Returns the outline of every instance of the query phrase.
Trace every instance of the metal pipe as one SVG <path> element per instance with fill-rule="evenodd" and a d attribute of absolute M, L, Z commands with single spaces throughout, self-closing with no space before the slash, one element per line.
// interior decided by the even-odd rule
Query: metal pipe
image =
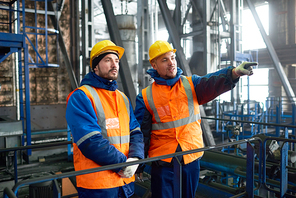
<path fill-rule="evenodd" d="M 72 141 L 64 141 L 62 142 L 58 142 L 45 144 L 31 145 L 27 146 L 13 147 L 2 149 L 0 149 L 0 153 L 3 152 L 15 151 L 20 150 L 32 149 L 43 148 L 48 147 L 59 146 L 63 145 L 72 144 Z"/>
<path fill-rule="evenodd" d="M 241 157 L 227 154 L 221 152 L 209 151 L 205 151 L 204 155 L 201 160 L 200 163 L 202 167 L 206 167 L 208 169 L 226 173 L 231 175 L 235 175 L 247 178 L 246 168 L 246 164 L 247 164 L 246 158 Z M 272 179 L 266 179 L 266 182 L 271 185 L 280 187 L 280 182 Z M 291 189 L 295 190 L 295 186 L 289 184 L 287 189 Z M 259 179 L 258 175 L 254 175 L 254 180 L 259 181 Z M 258 164 L 258 162 L 254 164 Z"/>
<path fill-rule="evenodd" d="M 120 37 L 122 41 L 125 50 L 124 54 L 128 57 L 128 65 L 130 69 L 132 80 L 135 90 L 139 89 L 138 88 L 138 79 L 137 58 L 137 52 L 135 47 L 136 45 L 136 40 L 135 42 L 136 37 L 136 33 L 135 16 L 133 15 L 124 14 L 120 15 L 115 16 L 118 26 Z M 138 93 L 136 90 L 136 94 Z"/>
<path fill-rule="evenodd" d="M 246 159 L 242 157 L 232 155 L 228 155 L 224 153 L 220 152 L 208 151 L 206 151 L 201 159 L 200 164 L 202 167 L 206 167 L 208 169 L 215 170 L 227 173 L 233 175 L 235 175 L 235 170 L 239 167 L 246 169 Z"/>
<path fill-rule="evenodd" d="M 274 186 L 280 187 L 280 183 L 282 182 L 276 180 L 270 179 L 266 179 L 266 184 Z M 241 167 L 238 167 L 235 171 L 234 169 L 235 175 L 237 175 L 242 177 L 246 177 L 246 172 L 244 170 L 243 171 Z M 288 189 L 294 190 L 295 192 L 296 188 L 295 185 L 288 184 L 288 186 L 287 184 Z M 254 178 L 257 182 L 258 180 L 258 176 L 256 175 L 255 174 Z"/>
<path fill-rule="evenodd" d="M 6 187 L 4 190 L 4 198 L 6 198 L 8 196 L 10 198 L 18 198 L 16 196 L 10 188 Z"/>
<path fill-rule="evenodd" d="M 224 119 L 220 118 L 206 117 L 203 116 L 200 118 L 205 119 L 216 120 L 223 121 L 236 122 L 240 123 L 244 123 L 257 124 L 267 126 L 285 127 L 290 128 L 296 128 L 296 126 L 294 125 L 288 125 L 278 124 L 272 123 L 256 122 L 250 121 L 240 120 Z M 276 138 L 275 136 L 275 139 L 284 140 L 284 138 Z"/>
<path fill-rule="evenodd" d="M 17 171 L 17 152 L 15 149 L 14 154 L 14 175 L 15 185 L 18 181 L 18 177 L 17 174 L 18 176 Z"/>
<path fill-rule="evenodd" d="M 37 135 L 44 134 L 54 133 L 67 132 L 67 129 L 62 129 L 60 130 L 55 130 L 41 131 L 35 131 L 31 134 L 33 135 Z"/>

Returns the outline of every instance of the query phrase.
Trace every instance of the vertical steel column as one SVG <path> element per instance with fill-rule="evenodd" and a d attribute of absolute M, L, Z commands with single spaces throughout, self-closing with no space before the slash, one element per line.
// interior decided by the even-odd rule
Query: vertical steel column
<path fill-rule="evenodd" d="M 20 94 L 21 112 L 21 116 L 23 120 L 23 128 L 24 130 L 26 127 L 26 138 L 27 146 L 32 144 L 31 143 L 31 127 L 30 106 L 30 96 L 29 79 L 29 75 L 28 54 L 28 45 L 26 44 L 25 27 L 25 0 L 22 0 L 22 4 L 23 30 L 22 32 L 23 36 L 23 47 L 24 51 L 23 56 L 24 65 L 24 69 L 25 75 L 24 73 L 25 81 L 25 99 L 26 117 L 24 117 L 24 112 L 23 89 L 22 82 L 23 84 L 22 73 L 22 66 L 21 61 L 22 63 L 22 58 L 21 53 L 18 54 L 19 62 L 19 73 L 20 81 L 19 79 L 20 89 Z M 27 156 L 31 155 L 31 149 L 27 150 Z M 26 122 L 26 126 L 24 126 L 24 122 Z M 29 157 L 28 160 L 29 162 Z"/>
<path fill-rule="evenodd" d="M 22 67 L 22 51 L 20 50 L 18 54 L 19 68 L 19 88 L 20 108 L 20 119 L 22 120 L 23 130 L 25 130 L 25 125 L 24 108 L 23 91 L 23 84 Z M 24 34 L 23 35 L 23 48 L 25 48 L 26 42 L 25 32 L 24 28 L 23 29 L 21 33 L 20 28 L 20 24 L 19 22 L 18 33 Z M 22 6 L 22 17 L 25 18 L 25 8 L 26 7 Z M 25 138 L 23 134 L 22 141 L 22 145 L 25 145 Z M 25 20 L 22 20 L 22 27 L 24 27 L 25 27 Z M 25 5 L 25 0 L 22 0 L 22 5 Z M 18 2 L 18 8 L 20 7 Z"/>
<path fill-rule="evenodd" d="M 251 111 L 250 113 L 250 78 L 251 77 L 247 76 L 247 112 L 250 116 Z"/>
<path fill-rule="evenodd" d="M 82 36 L 81 35 L 82 43 L 82 66 L 83 64 L 82 71 L 82 76 L 83 76 L 92 68 L 87 68 L 88 65 L 90 65 L 87 61 L 90 57 L 90 53 L 92 48 L 94 44 L 93 17 L 93 1 L 91 0 L 82 1 L 84 0 L 81 1 L 81 14 L 82 18 L 81 21 L 82 28 L 81 26 Z"/>
<path fill-rule="evenodd" d="M 226 30 L 226 26 L 228 23 L 229 22 L 225 20 L 226 11 L 223 0 L 217 0 L 219 1 L 218 5 L 219 3 L 219 8 L 218 6 L 219 9 L 221 21 L 223 30 L 223 32 L 224 32 L 228 31 Z"/>
<path fill-rule="evenodd" d="M 236 5 L 236 1 L 238 0 L 231 0 L 230 3 L 230 14 L 231 12 L 230 21 L 230 37 L 231 41 L 230 46 L 230 52 L 229 50 L 230 56 L 229 54 L 230 61 L 230 65 L 235 66 L 236 66 L 236 32 L 237 18 Z M 236 88 L 232 89 L 231 92 L 231 102 L 234 103 L 236 102 L 239 97 L 238 96 L 239 91 L 239 87 L 237 84 Z"/>
<path fill-rule="evenodd" d="M 147 45 L 148 41 L 148 22 L 149 24 L 148 15 L 149 12 L 148 7 L 148 0 L 138 0 L 137 3 L 137 25 L 138 45 L 138 75 L 139 89 L 139 93 L 145 87 L 144 78 L 144 72 L 145 72 L 143 68 L 143 60 L 148 60 L 148 52 L 149 46 Z"/>
<path fill-rule="evenodd" d="M 231 38 L 230 59 L 231 65 L 236 66 L 236 33 L 237 18 L 236 5 L 236 1 L 238 0 L 231 0 L 230 7 L 231 12 L 230 23 L 230 32 Z"/>
<path fill-rule="evenodd" d="M 53 180 L 52 189 L 53 193 L 53 197 L 57 198 L 61 198 L 62 197 L 62 193 L 61 192 L 60 186 L 56 179 Z"/>
<path fill-rule="evenodd" d="M 216 100 L 216 118 L 220 118 L 219 111 L 220 113 L 219 103 L 220 105 L 219 100 Z M 216 132 L 220 131 L 219 130 L 219 120 L 215 120 L 216 126 Z"/>
<path fill-rule="evenodd" d="M 19 87 L 19 95 L 20 111 L 20 120 L 22 120 L 22 126 L 23 130 L 25 130 L 25 126 L 24 109 L 23 92 L 23 86 L 22 69 L 22 51 L 21 48 L 18 52 L 18 67 L 19 67 L 18 71 Z M 22 144 L 24 147 L 25 143 L 25 138 L 23 134 L 22 139 Z M 25 40 L 25 36 L 23 36 L 23 40 Z"/>
<path fill-rule="evenodd" d="M 288 187 L 288 168 L 287 170 L 288 162 L 288 142 L 284 142 L 282 146 L 281 153 L 281 159 L 280 168 L 281 172 L 280 177 L 280 197 L 284 197 L 284 196 L 287 191 Z M 285 137 L 287 140 L 288 136 L 288 130 L 289 129 L 285 128 Z"/>
<path fill-rule="evenodd" d="M 47 0 L 45 0 L 45 47 L 46 45 L 45 49 L 45 53 L 46 59 L 45 66 L 48 66 L 48 46 L 47 48 L 48 44 L 48 20 L 47 13 L 48 7 L 47 9 L 48 5 Z"/>
<path fill-rule="evenodd" d="M 124 91 L 125 94 L 129 97 L 133 107 L 135 107 L 136 96 L 136 92 L 133 83 L 131 75 L 130 68 L 127 61 L 126 55 L 124 54 L 121 59 L 120 64 L 121 69 L 119 70 L 122 83 Z M 110 36 L 111 39 L 116 45 L 123 46 L 123 44 L 119 33 L 119 29 L 117 23 L 114 13 L 111 1 L 109 0 L 101 0 L 104 11 Z"/>
<path fill-rule="evenodd" d="M 35 29 L 35 46 L 36 50 L 34 53 L 36 56 L 36 64 L 40 63 L 39 62 L 39 57 L 36 51 L 39 51 L 38 50 L 39 46 L 38 39 L 38 30 L 37 25 L 38 21 L 37 14 L 37 3 L 38 2 L 34 1 L 34 20 L 35 18 L 34 22 L 35 26 L 34 25 Z M 40 60 L 41 61 L 42 61 L 41 57 Z"/>
<path fill-rule="evenodd" d="M 174 182 L 173 180 L 174 184 L 173 188 L 174 190 L 174 198 L 181 198 L 182 196 L 182 165 L 177 157 L 175 157 L 173 158 L 174 172 Z"/>
<path fill-rule="evenodd" d="M 87 11 L 86 15 L 87 15 L 86 21 L 87 27 L 86 25 L 87 38 L 86 36 L 87 41 L 86 52 L 86 57 L 89 58 L 90 58 L 90 53 L 93 46 L 94 44 L 95 46 L 94 34 L 93 21 L 94 17 L 93 12 L 93 0 L 87 0 Z"/>
<path fill-rule="evenodd" d="M 24 63 L 25 87 L 25 100 L 26 106 L 25 104 L 26 110 L 26 132 L 27 146 L 31 145 L 31 122 L 30 105 L 30 94 L 29 77 L 29 72 L 28 55 L 28 45 L 26 44 L 24 48 Z M 31 155 L 31 149 L 29 149 L 28 148 L 27 153 L 28 156 Z"/>
<path fill-rule="evenodd" d="M 263 39 L 267 47 L 269 53 L 276 69 L 280 78 L 287 95 L 292 104 L 296 104 L 295 99 L 295 95 L 293 90 L 289 82 L 281 64 L 279 59 L 273 46 L 269 38 L 266 33 L 264 28 L 257 13 L 253 4 L 251 1 L 252 0 L 246 0 L 247 3 L 252 13 L 257 25 L 259 29 Z"/>
<path fill-rule="evenodd" d="M 182 35 L 183 33 L 183 26 L 181 24 L 181 2 L 180 0 L 176 0 L 175 3 L 175 9 L 173 15 L 173 19 L 174 23 L 176 26 L 177 32 L 178 30 L 178 35 Z M 169 42 L 171 42 L 171 38 L 169 36 L 168 41 Z M 179 43 L 181 44 L 181 39 L 180 37 Z"/>
<path fill-rule="evenodd" d="M 147 64 L 150 65 L 149 61 L 149 57 L 148 50 L 149 52 L 150 43 L 155 40 L 154 39 L 155 32 L 152 30 L 156 29 L 151 27 L 158 27 L 157 16 L 158 13 L 156 13 L 155 12 L 155 8 L 150 11 L 149 12 L 148 0 L 138 0 L 137 3 L 137 23 L 138 45 L 138 76 L 139 88 L 139 92 L 141 92 L 141 90 L 149 85 L 149 81 L 147 79 L 147 75 L 149 74 L 145 74 L 147 69 Z M 150 24 L 153 20 L 155 24 Z M 154 18 L 154 13 L 155 13 L 155 17 Z M 151 19 L 155 18 L 155 20 Z"/>
<path fill-rule="evenodd" d="M 19 94 L 20 90 L 19 85 L 19 76 L 18 78 L 19 70 L 19 66 L 18 68 L 19 62 L 19 58 L 18 54 L 22 53 L 21 52 L 21 48 L 18 48 L 18 52 L 16 53 L 15 58 L 16 60 L 14 61 L 15 65 L 15 85 L 16 85 L 14 89 L 15 89 L 16 95 L 16 119 L 19 120 L 20 120 L 20 101 Z M 14 25 L 15 29 L 15 32 L 18 34 L 20 34 L 20 13 L 19 11 L 15 11 L 15 18 L 17 18 L 16 24 Z M 20 1 L 18 0 L 14 4 L 17 10 L 19 10 L 20 5 Z M 22 145 L 24 145 L 24 138 L 22 135 Z M 23 128 L 24 130 L 24 127 Z"/>
<path fill-rule="evenodd" d="M 246 177 L 247 181 L 246 182 L 246 187 L 247 197 L 249 198 L 254 197 L 254 158 L 255 152 L 254 148 L 249 141 L 248 143 L 247 141 L 247 173 Z"/>
<path fill-rule="evenodd" d="M 212 72 L 211 65 L 211 32 L 210 34 L 211 29 L 209 25 L 208 24 L 209 19 L 210 21 L 211 13 L 211 1 L 203 1 L 203 19 L 202 17 L 203 23 L 203 48 L 204 46 L 203 54 L 203 63 L 206 68 L 206 73 Z"/>
<path fill-rule="evenodd" d="M 73 0 L 71 1 L 70 2 L 70 12 L 71 24 L 70 29 L 71 49 L 71 56 L 70 56 L 73 68 L 77 81 L 80 82 L 81 80 L 81 73 L 83 78 L 84 76 L 82 71 L 80 71 L 80 39 L 79 22 L 80 18 L 79 13 L 79 0 Z"/>
<path fill-rule="evenodd" d="M 175 3 L 174 22 L 175 20 L 176 27 L 178 31 L 179 36 L 180 35 L 184 32 L 183 31 L 181 24 L 181 0 L 176 0 Z M 178 41 L 181 42 L 181 41 L 182 40 Z"/>
<path fill-rule="evenodd" d="M 294 104 L 292 104 L 292 125 L 295 125 L 296 123 L 296 105 Z M 295 130 L 295 128 L 292 128 L 292 135 L 296 136 L 294 135 L 296 135 Z M 295 151 L 295 146 L 294 149 Z"/>
<path fill-rule="evenodd" d="M 82 76 L 85 76 L 86 74 L 86 68 L 88 64 L 87 63 L 86 58 L 87 54 L 86 45 L 87 47 L 86 40 L 86 22 L 85 18 L 87 17 L 86 14 L 86 8 L 85 4 L 86 4 L 85 0 L 80 0 L 81 6 L 81 31 L 82 47 L 81 51 L 82 59 Z"/>
<path fill-rule="evenodd" d="M 17 150 L 15 150 L 14 153 L 14 175 L 15 185 L 18 181 L 18 177 L 17 164 Z"/>
<path fill-rule="evenodd" d="M 276 106 L 276 124 L 280 124 L 281 118 L 280 107 L 278 106 Z M 276 129 L 276 137 L 280 137 L 280 127 L 277 126 Z"/>
<path fill-rule="evenodd" d="M 146 34 L 147 35 L 148 11 L 148 0 L 138 0 L 137 3 L 137 25 L 138 45 L 138 75 L 139 89 L 139 93 L 144 87 L 144 77 L 143 64 L 143 60 L 148 60 L 148 53 L 145 54 L 145 50 L 149 48 L 148 47 L 144 45 L 147 43 L 147 38 L 145 39 Z"/>
<path fill-rule="evenodd" d="M 150 33 L 155 36 L 151 37 L 156 39 L 154 40 L 158 40 L 157 37 L 158 33 L 159 21 L 158 23 L 159 17 L 158 18 L 159 13 L 158 15 L 159 8 L 157 2 L 157 0 L 153 0 L 153 7 L 154 23 L 154 32 Z M 151 43 L 152 45 L 152 40 Z"/>
<path fill-rule="evenodd" d="M 295 5 L 295 0 L 288 0 L 287 5 L 288 3 L 288 14 L 287 18 L 288 17 L 287 21 L 288 25 L 287 24 L 288 30 L 288 43 L 291 44 L 295 44 L 295 8 L 296 10 Z"/>

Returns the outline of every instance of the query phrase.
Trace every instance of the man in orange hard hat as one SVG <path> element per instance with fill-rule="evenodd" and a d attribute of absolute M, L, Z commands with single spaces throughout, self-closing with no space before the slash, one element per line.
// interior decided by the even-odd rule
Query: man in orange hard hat
<path fill-rule="evenodd" d="M 169 43 L 165 41 L 157 41 L 149 48 L 149 60 L 153 68 L 149 69 L 147 72 L 155 81 L 147 87 L 137 96 L 136 101 L 135 114 L 141 126 L 141 129 L 144 135 L 145 149 L 145 155 L 150 157 L 156 157 L 181 151 L 185 151 L 202 148 L 204 145 L 202 136 L 201 121 L 199 106 L 212 100 L 221 94 L 234 88 L 240 76 L 253 74 L 252 65 L 257 65 L 257 63 L 243 63 L 237 67 L 228 67 L 219 71 L 202 76 L 193 75 L 189 77 L 181 75 L 183 71 L 177 65 L 175 55 L 176 49 L 173 49 Z M 165 198 L 174 197 L 174 162 L 175 158 L 168 158 L 151 163 L 151 190 L 153 198 Z M 182 198 L 194 198 L 199 179 L 200 165 L 199 159 L 203 156 L 203 152 L 199 152 L 185 155 L 178 158 L 182 165 Z"/>
<path fill-rule="evenodd" d="M 74 166 L 76 171 L 99 167 L 106 165 L 135 161 L 144 157 L 144 151 L 143 136 L 138 123 L 133 113 L 133 109 L 129 100 L 126 95 L 117 89 L 117 80 L 119 69 L 119 61 L 124 52 L 123 48 L 116 45 L 108 39 L 97 43 L 92 49 L 90 56 L 90 64 L 92 71 L 85 76 L 81 83 L 80 87 L 69 94 L 67 101 L 66 119 L 71 131 L 74 142 L 73 149 Z M 127 167 L 76 176 L 78 194 L 80 198 L 100 197 L 117 198 L 126 198 L 132 196 L 134 192 L 134 184 L 135 178 L 134 174 L 139 164 L 127 166 Z"/>

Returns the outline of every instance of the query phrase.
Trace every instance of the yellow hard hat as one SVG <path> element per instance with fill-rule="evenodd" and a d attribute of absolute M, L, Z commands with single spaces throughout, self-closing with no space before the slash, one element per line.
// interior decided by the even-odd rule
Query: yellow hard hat
<path fill-rule="evenodd" d="M 120 60 L 124 53 L 125 49 L 119 46 L 116 46 L 112 41 L 108 40 L 103 40 L 94 45 L 91 51 L 90 56 L 90 66 L 92 69 L 92 63 L 95 58 L 107 51 L 115 51 L 118 55 Z"/>
<path fill-rule="evenodd" d="M 150 46 L 149 51 L 149 57 L 150 57 L 149 61 L 152 62 L 150 61 L 157 57 L 168 52 L 173 51 L 175 54 L 176 50 L 177 49 L 173 49 L 171 45 L 166 41 L 163 41 L 159 40 L 157 41 L 153 44 Z"/>

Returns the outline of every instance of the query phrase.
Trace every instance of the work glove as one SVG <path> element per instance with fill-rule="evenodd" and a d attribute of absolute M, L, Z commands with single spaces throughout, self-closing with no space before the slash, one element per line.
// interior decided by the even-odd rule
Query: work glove
<path fill-rule="evenodd" d="M 254 66 L 258 64 L 257 62 L 244 62 L 238 66 L 237 67 L 233 69 L 233 73 L 237 76 L 241 76 L 246 75 L 251 76 L 253 73 L 253 67 L 251 66 Z"/>
<path fill-rule="evenodd" d="M 138 164 L 134 165 L 128 166 L 122 169 L 118 174 L 123 178 L 128 178 L 132 177 L 135 173 L 139 165 L 140 164 Z M 128 162 L 135 161 L 139 159 L 137 158 L 129 158 L 125 161 Z"/>

